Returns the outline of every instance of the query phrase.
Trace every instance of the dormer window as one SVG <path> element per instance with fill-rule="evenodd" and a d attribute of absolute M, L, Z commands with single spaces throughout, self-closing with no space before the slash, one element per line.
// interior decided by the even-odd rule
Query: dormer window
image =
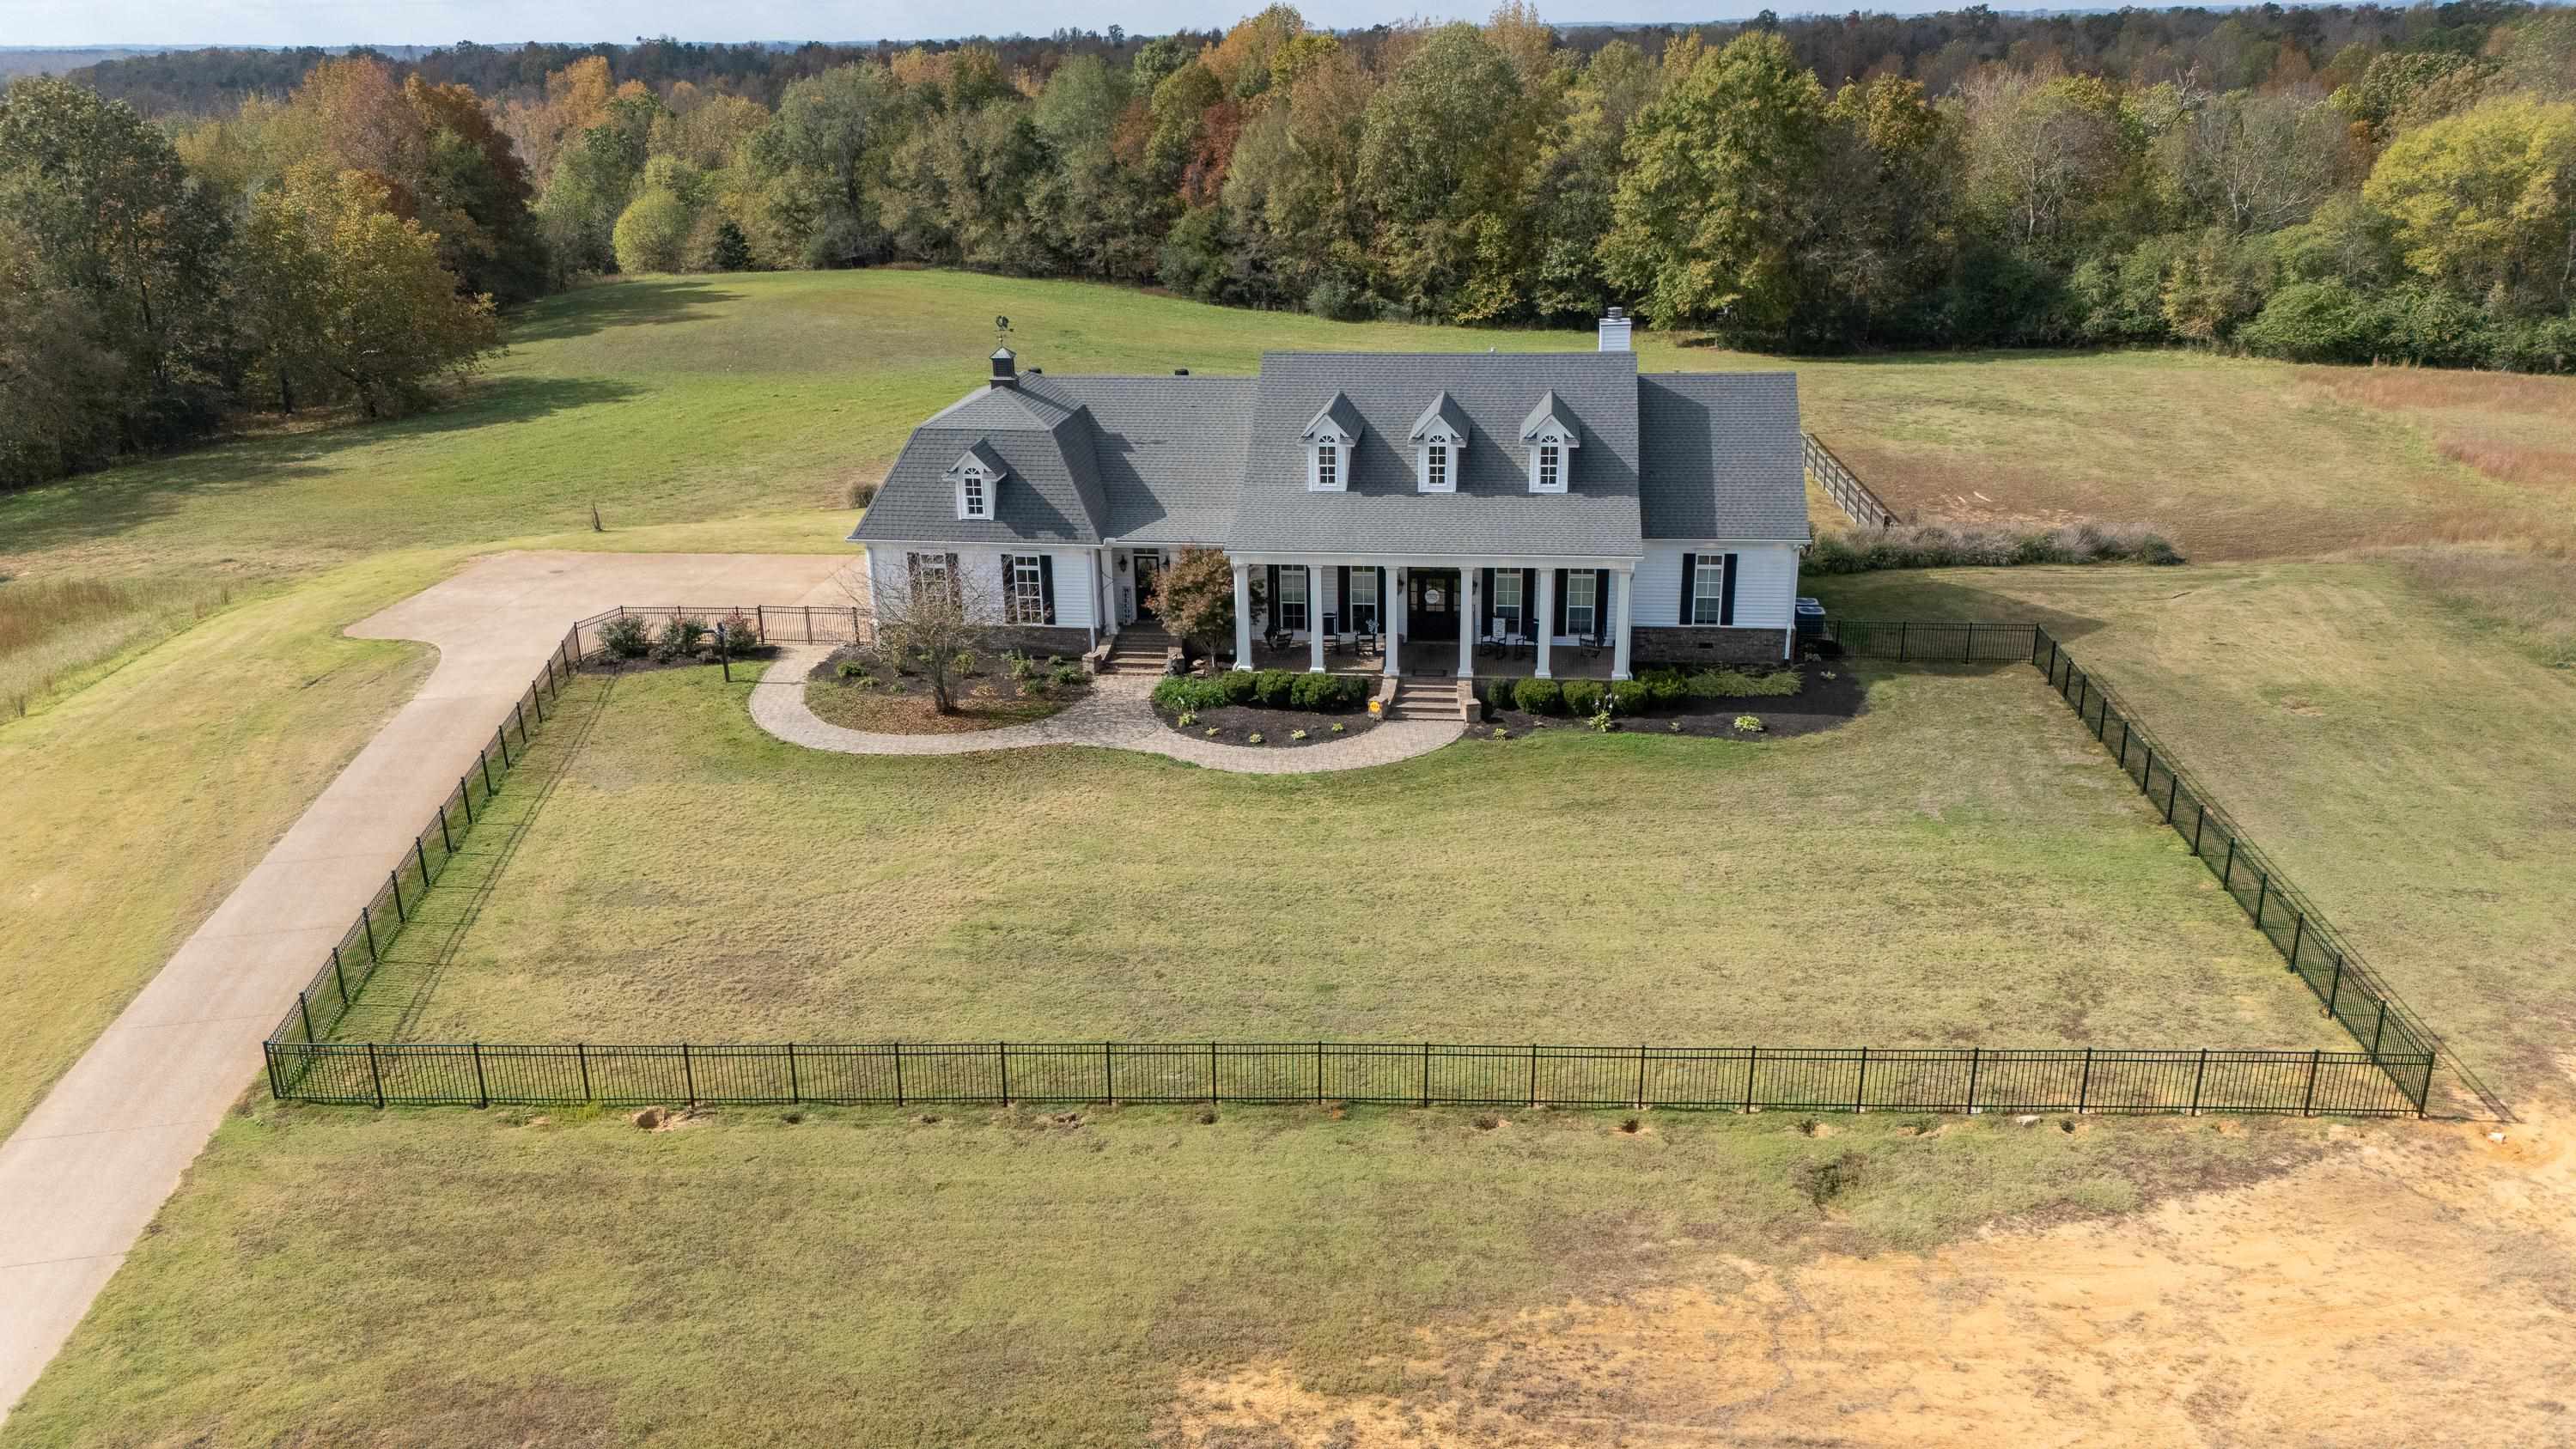
<path fill-rule="evenodd" d="M 1469 425 L 1462 408 L 1444 391 L 1423 410 L 1409 436 L 1417 446 L 1417 488 L 1422 493 L 1455 493 Z"/>
<path fill-rule="evenodd" d="M 1313 417 L 1300 437 L 1308 452 L 1308 487 L 1310 491 L 1347 491 L 1350 449 L 1357 443 L 1363 424 L 1356 408 L 1344 394 L 1338 393 Z"/>
<path fill-rule="evenodd" d="M 995 504 L 1000 485 L 1008 470 L 987 440 L 980 439 L 959 457 L 947 472 L 955 492 L 956 516 L 962 520 L 991 520 L 996 517 Z"/>
<path fill-rule="evenodd" d="M 1544 494 L 1561 494 L 1568 491 L 1573 450 L 1579 446 L 1579 433 L 1569 413 L 1551 392 L 1544 393 L 1523 424 L 1522 439 L 1528 448 L 1529 492 Z"/>

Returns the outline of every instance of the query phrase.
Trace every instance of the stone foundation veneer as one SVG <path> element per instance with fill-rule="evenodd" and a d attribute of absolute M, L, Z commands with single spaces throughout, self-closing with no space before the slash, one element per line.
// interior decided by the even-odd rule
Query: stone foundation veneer
<path fill-rule="evenodd" d="M 1632 656 L 1637 669 L 1666 664 L 1681 666 L 1716 664 L 1778 663 L 1786 658 L 1786 630 L 1778 628 L 1712 627 L 1638 627 L 1632 630 Z"/>

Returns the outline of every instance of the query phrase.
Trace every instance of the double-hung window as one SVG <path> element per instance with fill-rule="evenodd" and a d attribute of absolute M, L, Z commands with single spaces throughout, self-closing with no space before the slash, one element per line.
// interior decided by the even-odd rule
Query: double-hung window
<path fill-rule="evenodd" d="M 1280 597 L 1278 605 L 1279 627 L 1284 630 L 1304 630 L 1308 628 L 1308 577 L 1304 568 L 1283 568 L 1280 572 Z"/>
<path fill-rule="evenodd" d="M 1451 492 L 1450 475 L 1450 449 L 1445 443 L 1434 442 L 1428 445 L 1426 451 L 1424 489 L 1430 492 Z"/>
<path fill-rule="evenodd" d="M 954 583 L 948 567 L 949 555 L 942 553 L 917 553 L 912 555 L 912 581 L 916 595 L 922 597 L 954 596 Z"/>
<path fill-rule="evenodd" d="M 1315 488 L 1324 492 L 1339 489 L 1338 473 L 1339 469 L 1338 447 L 1335 443 L 1326 442 L 1317 445 L 1315 452 Z"/>
<path fill-rule="evenodd" d="M 1040 557 L 1035 555 L 1008 555 L 1005 560 L 1007 570 L 1009 623 L 1020 625 L 1042 625 L 1047 624 L 1043 567 Z"/>
<path fill-rule="evenodd" d="M 1693 625 L 1716 625 L 1722 623 L 1723 613 L 1724 563 L 1722 559 L 1703 558 L 1696 563 L 1691 593 L 1692 605 L 1689 623 Z"/>
<path fill-rule="evenodd" d="M 968 470 L 961 479 L 961 516 L 968 518 L 990 518 L 989 505 L 988 482 L 980 471 Z"/>
<path fill-rule="evenodd" d="M 1349 595 L 1344 612 L 1348 617 L 1345 625 L 1354 632 L 1373 633 L 1378 630 L 1377 574 L 1374 567 L 1352 569 L 1349 574 Z"/>
<path fill-rule="evenodd" d="M 1570 636 L 1587 637 L 1597 634 L 1597 606 L 1596 591 L 1598 576 L 1594 571 L 1571 571 L 1566 576 L 1565 596 L 1565 630 Z"/>
<path fill-rule="evenodd" d="M 1521 570 L 1498 570 L 1495 575 L 1494 592 L 1494 613 L 1497 627 L 1507 632 L 1518 632 L 1522 621 L 1524 576 Z"/>
<path fill-rule="evenodd" d="M 1538 449 L 1535 491 L 1549 493 L 1564 492 L 1561 448 L 1556 443 L 1542 443 Z"/>

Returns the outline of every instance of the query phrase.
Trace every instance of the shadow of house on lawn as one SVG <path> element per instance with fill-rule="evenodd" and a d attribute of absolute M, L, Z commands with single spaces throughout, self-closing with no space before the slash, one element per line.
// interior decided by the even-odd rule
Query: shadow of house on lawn
<path fill-rule="evenodd" d="M 243 493 L 326 475 L 330 459 L 350 448 L 491 426 L 530 422 L 572 410 L 623 401 L 638 395 L 641 389 L 601 378 L 511 378 L 472 382 L 455 402 L 399 418 L 349 422 L 313 432 L 236 438 L 170 454 L 127 460 L 109 468 L 15 494 L 0 494 L 0 549 L 29 553 L 111 537 L 175 512 L 183 501 L 200 497 Z"/>
<path fill-rule="evenodd" d="M 702 320 L 713 315 L 707 308 L 744 299 L 742 293 L 724 290 L 701 280 L 606 280 L 530 304 L 505 318 L 508 341 L 515 345 L 583 336 L 613 328 Z"/>
<path fill-rule="evenodd" d="M 1829 575 L 1801 574 L 1800 589 L 1824 602 L 1830 618 L 1876 622 L 1969 622 L 2038 625 L 2062 643 L 2072 643 L 2106 626 L 2104 620 L 1980 586 L 1977 575 L 2009 570 L 1895 570 Z M 2094 565 L 2101 568 L 2136 567 L 2129 565 Z"/>

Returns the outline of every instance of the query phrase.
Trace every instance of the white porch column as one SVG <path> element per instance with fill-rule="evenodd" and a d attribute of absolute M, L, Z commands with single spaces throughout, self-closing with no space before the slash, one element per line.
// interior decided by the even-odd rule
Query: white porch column
<path fill-rule="evenodd" d="M 1307 569 L 1307 600 L 1308 630 L 1310 638 L 1310 672 L 1325 672 L 1326 639 L 1322 626 L 1322 584 L 1325 565 L 1319 560 L 1310 560 Z"/>
<path fill-rule="evenodd" d="M 1550 678 L 1553 621 L 1556 605 L 1554 568 L 1541 567 L 1535 571 L 1538 577 L 1537 604 L 1532 620 L 1536 641 L 1535 678 Z"/>
<path fill-rule="evenodd" d="M 1615 646 L 1612 678 L 1617 681 L 1631 678 L 1631 630 L 1630 599 L 1633 574 L 1630 570 L 1616 570 L 1610 575 L 1615 598 Z"/>
<path fill-rule="evenodd" d="M 1402 603 L 1406 592 L 1401 580 L 1402 571 L 1398 566 L 1388 565 L 1383 569 L 1384 583 L 1380 590 L 1378 625 L 1386 640 L 1383 674 L 1391 678 L 1400 676 L 1402 614 Z"/>
<path fill-rule="evenodd" d="M 1473 651 L 1480 622 L 1481 602 L 1478 597 L 1479 571 L 1472 566 L 1461 564 L 1457 594 L 1459 626 L 1459 659 L 1457 678 L 1468 679 L 1473 677 Z"/>
<path fill-rule="evenodd" d="M 1251 596 L 1249 586 L 1248 565 L 1237 561 L 1232 566 L 1235 614 L 1235 669 L 1248 670 L 1252 668 Z"/>

